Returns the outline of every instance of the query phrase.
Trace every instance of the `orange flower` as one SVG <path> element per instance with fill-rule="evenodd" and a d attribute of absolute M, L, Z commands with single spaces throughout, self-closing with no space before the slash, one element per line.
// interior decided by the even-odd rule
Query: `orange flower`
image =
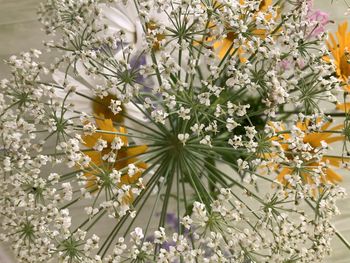
<path fill-rule="evenodd" d="M 306 133 L 302 141 L 311 145 L 314 149 L 321 146 L 322 140 L 328 144 L 339 141 L 344 140 L 344 135 L 335 135 L 334 131 L 338 131 L 344 126 L 341 124 L 330 128 L 332 122 L 327 122 L 320 127 L 320 131 L 316 132 Z M 331 168 L 325 167 L 327 168 L 323 168 L 324 176 L 320 178 L 321 182 L 326 182 L 337 183 L 341 181 L 342 177 Z M 342 161 L 342 157 L 328 156 L 324 155 L 321 161 L 335 167 L 340 167 Z M 289 167 L 284 167 L 279 173 L 277 177 L 278 181 L 286 185 L 288 184 L 285 176 L 293 173 L 293 168 Z M 281 145 L 282 148 L 288 158 L 293 158 L 288 152 L 289 149 L 287 141 L 292 138 L 289 133 L 281 133 L 282 138 Z M 306 172 L 301 172 L 301 177 L 305 183 L 310 184 L 314 182 L 308 171 L 304 171 Z M 301 130 L 305 132 L 310 124 L 310 120 L 306 120 L 305 122 L 298 122 L 296 126 Z M 307 164 L 310 168 L 310 172 L 315 168 L 321 166 L 320 162 L 315 161 Z M 282 124 L 282 129 L 278 128 L 272 124 L 269 125 L 277 132 L 282 132 L 286 129 Z M 280 137 L 273 137 L 272 140 L 277 141 L 281 140 Z M 270 157 L 276 156 L 278 153 L 271 153 Z"/>
<path fill-rule="evenodd" d="M 117 99 L 116 96 L 110 95 L 103 97 L 102 99 L 96 96 L 94 102 L 93 100 L 92 109 L 96 116 L 103 116 L 103 118 L 110 119 L 115 122 L 120 123 L 124 121 L 124 119 L 123 115 L 119 114 L 114 114 L 109 107 L 111 105 L 111 101 Z M 126 111 L 125 107 L 121 104 L 122 111 Z"/>
<path fill-rule="evenodd" d="M 329 35 L 330 40 L 327 42 L 327 46 L 332 55 L 334 63 L 336 67 L 336 73 L 339 78 L 344 84 L 344 90 L 350 93 L 350 87 L 347 83 L 350 75 L 350 64 L 347 62 L 350 61 L 350 32 L 347 31 L 348 23 L 344 22 L 338 26 L 338 30 L 335 34 L 335 37 L 331 32 Z M 347 111 L 350 109 L 350 103 L 337 104 L 336 108 L 340 110 Z M 326 61 L 330 61 L 330 57 L 325 57 Z M 335 38 L 336 35 L 337 41 Z"/>
<path fill-rule="evenodd" d="M 223 58 L 225 55 L 230 49 L 233 43 L 236 38 L 236 33 L 235 33 L 228 27 L 226 28 L 228 32 L 225 38 L 218 39 L 214 41 L 213 48 L 220 58 Z M 259 11 L 263 13 L 266 13 L 265 17 L 266 20 L 271 20 L 272 18 L 271 14 L 267 13 L 268 8 L 272 5 L 272 0 L 262 0 L 259 7 Z M 259 37 L 263 39 L 265 38 L 267 34 L 266 30 L 258 29 L 254 29 L 252 32 L 253 35 Z M 240 61 L 244 63 L 247 59 L 243 56 L 244 54 L 244 50 L 243 46 L 238 49 L 238 53 L 240 58 Z M 245 0 L 240 0 L 240 4 L 244 4 Z M 234 48 L 230 51 L 231 55 L 234 51 Z"/>
<path fill-rule="evenodd" d="M 153 35 L 153 47 L 152 47 L 154 51 L 159 51 L 160 49 L 160 42 L 164 40 L 165 39 L 165 35 L 160 33 L 156 33 L 158 34 Z M 160 29 L 160 27 L 155 21 L 151 20 L 147 23 L 146 24 L 146 28 L 151 31 L 158 30 Z"/>
<path fill-rule="evenodd" d="M 350 58 L 349 54 L 350 50 L 350 32 L 347 32 L 348 23 L 344 21 L 344 23 L 338 26 L 338 31 L 336 32 L 337 42 L 335 38 L 331 32 L 329 35 L 330 41 L 327 41 L 327 46 L 329 50 L 332 54 L 336 68 L 336 72 L 338 76 L 343 82 L 347 82 L 348 78 L 350 75 L 350 65 L 348 62 Z"/>
<path fill-rule="evenodd" d="M 84 176 L 86 177 L 88 182 L 86 188 L 92 191 L 96 191 L 98 188 L 98 177 L 105 176 L 105 174 L 100 171 L 106 169 L 108 173 L 111 169 L 115 169 L 118 171 L 126 167 L 130 164 L 134 164 L 140 170 L 130 177 L 125 171 L 122 175 L 121 178 L 120 186 L 124 184 L 131 184 L 136 183 L 141 176 L 143 170 L 147 168 L 147 163 L 140 161 L 138 161 L 137 156 L 146 152 L 148 147 L 146 145 L 136 146 L 128 146 L 128 141 L 126 136 L 113 134 L 114 133 L 119 133 L 126 134 L 126 129 L 120 126 L 119 131 L 115 128 L 111 119 L 103 119 L 103 115 L 99 115 L 102 117 L 95 119 L 98 129 L 102 132 L 96 132 L 91 135 L 83 136 L 83 139 L 85 146 L 91 149 L 95 146 L 99 139 L 101 139 L 107 142 L 107 147 L 101 151 L 91 150 L 83 152 L 92 159 L 90 163 L 91 169 L 85 172 Z M 116 154 L 115 162 L 111 164 L 103 160 L 103 156 L 112 152 Z M 118 150 L 112 150 L 112 142 L 119 137 L 123 144 L 122 148 Z"/>

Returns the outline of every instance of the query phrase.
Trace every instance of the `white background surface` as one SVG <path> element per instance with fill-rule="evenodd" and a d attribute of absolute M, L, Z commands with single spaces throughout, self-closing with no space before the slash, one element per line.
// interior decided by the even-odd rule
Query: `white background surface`
<path fill-rule="evenodd" d="M 7 67 L 2 61 L 13 54 L 18 54 L 19 52 L 28 50 L 32 48 L 42 49 L 42 41 L 47 38 L 40 29 L 40 25 L 36 18 L 36 8 L 41 0 L 0 0 L 0 79 L 4 78 L 8 73 Z M 344 180 L 342 184 L 349 191 L 349 198 L 340 202 L 339 205 L 342 211 L 342 215 L 338 216 L 334 221 L 335 225 L 348 240 L 350 240 L 350 172 L 344 173 Z M 337 23 L 350 18 L 350 16 L 346 17 L 344 14 L 347 8 L 343 0 L 334 1 L 331 6 L 331 0 L 314 0 L 316 7 L 331 13 L 331 17 L 336 23 L 332 25 L 329 28 L 334 31 Z M 333 243 L 334 255 L 325 262 L 329 263 L 350 263 L 350 251 L 345 248 L 336 238 Z M 15 263 L 7 254 L 7 249 L 0 246 L 0 263 Z M 46 56 L 45 60 L 50 62 L 50 56 Z"/>

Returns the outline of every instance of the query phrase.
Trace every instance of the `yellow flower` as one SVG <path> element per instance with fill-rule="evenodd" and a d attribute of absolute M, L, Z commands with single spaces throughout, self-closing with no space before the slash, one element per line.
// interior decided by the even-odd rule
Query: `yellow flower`
<path fill-rule="evenodd" d="M 164 40 L 166 38 L 165 35 L 166 34 L 158 33 L 154 35 L 153 36 L 153 44 L 152 49 L 155 51 L 159 51 L 160 49 L 160 42 Z M 160 29 L 160 27 L 157 23 L 156 21 L 150 20 L 146 25 L 147 30 L 153 31 L 156 30 L 156 31 Z M 150 36 L 151 34 L 147 35 Z"/>
<path fill-rule="evenodd" d="M 347 62 L 350 58 L 349 54 L 350 48 L 350 32 L 347 32 L 348 23 L 344 21 L 344 23 L 338 26 L 338 30 L 336 33 L 337 41 L 332 33 L 329 34 L 330 41 L 327 41 L 327 46 L 329 50 L 332 54 L 336 68 L 336 72 L 338 76 L 343 82 L 347 82 L 348 78 L 350 75 L 350 64 Z"/>
<path fill-rule="evenodd" d="M 94 114 L 98 116 L 102 116 L 106 119 L 110 119 L 118 123 L 122 123 L 124 120 L 124 118 L 122 114 L 114 114 L 110 108 L 108 107 L 111 105 L 111 101 L 117 99 L 114 95 L 109 95 L 102 98 L 102 99 L 98 97 L 95 97 L 92 106 L 92 110 Z M 125 107 L 121 104 L 122 112 L 126 111 Z"/>
<path fill-rule="evenodd" d="M 111 147 L 112 143 L 116 137 L 120 138 L 124 146 L 116 152 L 116 160 L 111 168 L 115 169 L 119 171 L 124 168 L 128 167 L 129 164 L 135 164 L 136 167 L 141 169 L 131 176 L 129 176 L 126 171 L 122 174 L 121 179 L 120 186 L 124 184 L 135 184 L 142 174 L 142 170 L 147 169 L 147 163 L 140 161 L 138 161 L 137 156 L 146 152 L 148 147 L 146 145 L 136 146 L 128 146 L 128 140 L 126 136 L 118 135 L 111 133 L 126 133 L 126 129 L 120 126 L 119 131 L 115 128 L 111 119 L 103 119 L 103 115 L 100 115 L 101 118 L 97 118 L 95 119 L 98 129 L 104 132 L 96 132 L 91 135 L 83 136 L 83 140 L 86 147 L 90 149 L 94 147 L 99 139 L 101 139 L 107 142 L 107 147 L 102 150 L 102 152 L 93 150 L 83 152 L 92 159 L 90 165 L 91 169 L 84 174 L 88 181 L 86 188 L 91 191 L 95 191 L 98 189 L 97 184 L 97 178 L 101 172 L 100 167 L 108 167 L 109 164 L 103 160 L 103 156 L 113 151 Z"/>
<path fill-rule="evenodd" d="M 339 141 L 344 140 L 344 135 L 338 135 L 334 132 L 339 130 L 344 127 L 342 124 L 331 127 L 331 122 L 327 122 L 320 127 L 320 131 L 316 132 L 306 133 L 302 141 L 311 145 L 314 149 L 321 146 L 322 140 L 328 144 Z M 270 126 L 277 132 L 281 132 L 282 140 L 280 143 L 283 150 L 287 158 L 292 158 L 291 154 L 289 153 L 288 140 L 291 139 L 291 134 L 282 132 L 286 129 L 282 124 L 282 129 L 277 128 L 276 126 L 271 123 Z M 323 168 L 324 176 L 320 177 L 321 182 L 325 183 L 326 182 L 337 183 L 341 181 L 342 177 L 332 169 L 328 167 Z M 307 164 L 311 168 L 300 173 L 303 180 L 305 184 L 312 184 L 313 180 L 309 172 L 312 172 L 313 168 L 319 167 L 321 166 L 320 162 L 315 161 Z M 334 167 L 340 167 L 343 157 L 337 157 L 324 155 L 321 162 L 326 163 Z M 285 176 L 293 173 L 293 168 L 289 167 L 285 167 L 280 170 L 278 175 L 277 180 L 283 184 L 287 185 L 288 183 Z M 296 126 L 301 130 L 305 132 L 310 124 L 310 120 L 307 120 L 303 122 L 298 122 Z M 273 137 L 272 140 L 277 141 L 281 141 L 280 137 Z M 272 153 L 264 156 L 274 157 L 272 156 L 278 153 Z"/>
<path fill-rule="evenodd" d="M 345 91 L 350 92 L 350 87 L 347 83 L 350 75 L 350 64 L 347 62 L 350 61 L 350 32 L 347 31 L 348 23 L 344 22 L 338 26 L 338 30 L 335 34 L 335 36 L 331 33 L 329 35 L 329 41 L 327 41 L 327 46 L 332 55 L 334 63 L 336 67 L 336 73 L 340 80 L 343 82 Z M 337 109 L 345 111 L 349 111 L 350 107 L 350 103 L 341 103 L 336 106 Z M 325 57 L 325 61 L 330 61 L 330 57 Z M 336 41 L 335 37 L 337 38 Z"/>
<path fill-rule="evenodd" d="M 226 30 L 227 28 L 228 33 L 227 33 L 225 38 L 218 39 L 214 41 L 213 48 L 220 58 L 223 58 L 225 55 L 230 49 L 233 43 L 236 38 L 236 33 L 227 26 Z M 268 8 L 272 5 L 272 0 L 262 0 L 259 6 L 259 12 L 266 13 L 265 18 L 268 21 L 272 19 L 272 15 L 267 13 Z M 257 36 L 263 39 L 265 38 L 267 34 L 266 30 L 258 29 L 254 29 L 251 33 L 255 36 Z M 241 47 L 237 50 L 240 58 L 240 61 L 244 63 L 247 59 L 243 56 L 244 54 L 244 49 L 245 48 Z M 240 0 L 240 4 L 244 4 L 245 0 Z M 234 51 L 234 49 L 233 49 L 230 51 L 231 55 Z"/>

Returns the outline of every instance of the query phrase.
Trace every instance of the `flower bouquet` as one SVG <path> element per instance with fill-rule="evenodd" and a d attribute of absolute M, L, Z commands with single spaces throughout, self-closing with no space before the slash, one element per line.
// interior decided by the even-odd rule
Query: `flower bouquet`
<path fill-rule="evenodd" d="M 321 262 L 331 253 L 331 238 L 340 239 L 346 248 L 350 250 L 350 243 L 332 226 L 331 218 L 339 212 L 335 200 L 345 197 L 345 191 L 339 183 L 350 165 L 348 146 L 350 131 L 347 97 L 349 89 L 350 34 L 346 24 L 340 25 L 336 37 L 325 34 L 325 27 L 330 21 L 328 15 L 314 9 L 311 0 L 180 0 L 46 0 L 37 11 L 46 33 L 53 39 L 44 43 L 47 52 L 55 52 L 55 59 L 46 64 L 39 61 L 40 51 L 34 50 L 10 57 L 7 62 L 11 69 L 11 76 L 0 83 L 1 184 L 0 205 L 1 240 L 10 244 L 20 262 L 259 262 Z"/>

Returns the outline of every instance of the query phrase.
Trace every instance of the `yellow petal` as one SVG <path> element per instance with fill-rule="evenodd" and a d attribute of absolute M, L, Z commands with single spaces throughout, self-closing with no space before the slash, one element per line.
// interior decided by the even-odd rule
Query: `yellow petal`
<path fill-rule="evenodd" d="M 276 179 L 283 184 L 287 184 L 287 182 L 285 178 L 285 177 L 287 174 L 291 174 L 292 173 L 292 169 L 287 167 L 285 168 L 282 169 L 282 170 L 278 175 Z"/>
<path fill-rule="evenodd" d="M 324 141 L 329 144 L 335 142 L 339 141 L 343 141 L 345 140 L 345 136 L 335 136 L 337 137 L 333 137 L 325 139 Z"/>
<path fill-rule="evenodd" d="M 102 137 L 99 134 L 95 133 L 94 134 L 85 136 L 82 136 L 82 139 L 84 143 L 84 145 L 90 148 L 93 148 L 95 146 L 98 139 Z"/>
<path fill-rule="evenodd" d="M 117 129 L 115 128 L 111 119 L 104 119 L 96 118 L 96 123 L 98 127 L 101 131 L 106 131 L 107 133 L 98 133 L 100 134 L 102 139 L 110 143 L 113 141 L 116 136 L 115 134 L 108 134 L 109 131 L 110 132 L 117 132 Z"/>
<path fill-rule="evenodd" d="M 94 165 L 99 166 L 102 164 L 101 153 L 97 151 L 87 151 L 83 153 L 91 158 L 91 161 Z"/>
<path fill-rule="evenodd" d="M 336 107 L 338 110 L 341 110 L 345 112 L 346 111 L 347 113 L 350 109 L 350 103 L 344 103 L 340 104 L 337 104 Z"/>
<path fill-rule="evenodd" d="M 128 156 L 135 156 L 146 152 L 148 148 L 147 145 L 140 145 L 142 146 L 128 147 L 126 151 Z"/>
<path fill-rule="evenodd" d="M 337 183 L 342 181 L 342 176 L 335 172 L 331 169 L 330 168 L 326 168 L 326 172 L 325 170 L 326 175 L 326 179 L 331 182 L 333 183 Z"/>
<path fill-rule="evenodd" d="M 120 137 L 124 145 L 127 146 L 128 144 L 128 140 L 127 136 L 120 135 L 119 137 Z M 124 127 L 120 127 L 119 130 L 119 132 L 123 134 L 127 134 L 127 132 L 125 128 Z"/>

